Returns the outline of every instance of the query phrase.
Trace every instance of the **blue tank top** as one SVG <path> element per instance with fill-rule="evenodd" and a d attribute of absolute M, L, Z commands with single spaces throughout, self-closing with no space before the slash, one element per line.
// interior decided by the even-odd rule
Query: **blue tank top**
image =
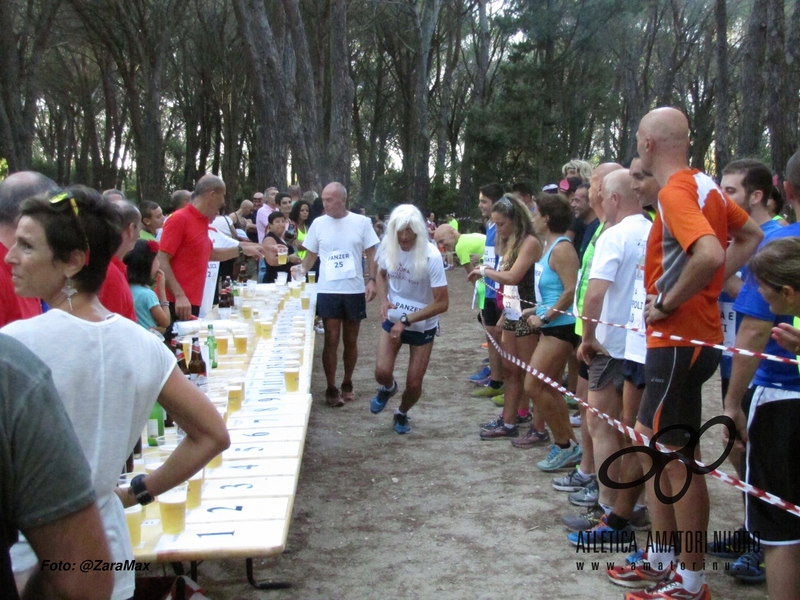
<path fill-rule="evenodd" d="M 535 266 L 534 284 L 537 302 L 536 313 L 541 319 L 558 300 L 564 291 L 564 287 L 558 275 L 549 265 L 550 256 L 556 245 L 564 241 L 571 243 L 568 237 L 562 236 L 555 240 Z M 575 320 L 574 316 L 559 314 L 543 328 L 574 324 Z"/>

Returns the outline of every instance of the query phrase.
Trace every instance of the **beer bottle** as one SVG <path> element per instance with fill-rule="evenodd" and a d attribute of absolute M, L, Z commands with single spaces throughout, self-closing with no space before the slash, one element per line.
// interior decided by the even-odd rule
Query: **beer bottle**
<path fill-rule="evenodd" d="M 209 356 L 211 363 L 212 370 L 213 369 L 218 367 L 217 360 L 217 345 L 213 328 L 213 324 L 209 323 L 208 328 L 207 346 L 209 347 Z"/>
<path fill-rule="evenodd" d="M 188 365 L 183 351 L 183 344 L 178 344 L 174 339 L 173 341 L 176 345 L 176 358 L 178 366 L 181 371 L 184 375 L 188 377 L 189 375 Z"/>
<path fill-rule="evenodd" d="M 189 374 L 189 378 L 194 384 L 204 390 L 207 385 L 207 369 L 201 353 L 199 339 L 198 337 L 192 337 L 192 355 L 188 366 Z"/>
<path fill-rule="evenodd" d="M 164 429 L 165 413 L 162 407 L 156 402 L 150 414 L 147 425 L 147 441 L 149 446 L 154 447 L 158 445 L 157 438 L 164 436 Z"/>
<path fill-rule="evenodd" d="M 247 270 L 245 264 L 241 264 L 239 272 L 238 281 L 241 284 L 246 285 L 247 279 Z"/>

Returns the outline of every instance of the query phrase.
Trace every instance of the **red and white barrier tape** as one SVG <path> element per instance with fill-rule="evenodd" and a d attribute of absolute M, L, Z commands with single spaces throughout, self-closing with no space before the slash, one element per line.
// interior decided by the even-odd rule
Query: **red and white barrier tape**
<path fill-rule="evenodd" d="M 557 390 L 561 393 L 574 399 L 584 407 L 639 444 L 646 446 L 650 445 L 650 439 L 646 436 L 608 415 L 591 406 L 584 400 L 578 397 L 548 376 L 526 363 L 504 351 L 482 323 L 488 339 L 501 356 Z M 800 517 L 800 506 L 793 504 L 716 469 L 708 472 L 709 475 L 738 489 L 777 507 L 781 508 L 794 515 Z M 670 449 L 657 442 L 655 446 L 660 452 L 669 453 Z M 697 464 L 700 468 L 707 466 L 697 460 Z"/>
<path fill-rule="evenodd" d="M 639 328 L 628 325 L 613 323 L 599 320 L 577 315 L 570 311 L 565 311 L 546 306 L 547 309 L 585 321 L 628 330 L 640 333 L 644 335 L 679 342 L 688 343 L 693 345 L 709 347 L 742 355 L 788 364 L 800 365 L 800 360 L 759 352 L 716 344 L 700 340 L 689 339 L 679 336 L 666 334 L 656 331 L 648 331 L 643 328 Z M 537 305 L 525 300 L 519 300 L 521 302 L 533 306 Z M 502 291 L 497 291 L 497 295 L 502 295 Z"/>

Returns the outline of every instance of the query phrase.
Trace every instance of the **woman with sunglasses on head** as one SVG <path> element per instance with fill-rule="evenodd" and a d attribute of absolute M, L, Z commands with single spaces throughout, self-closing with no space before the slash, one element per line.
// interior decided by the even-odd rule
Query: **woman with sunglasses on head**
<path fill-rule="evenodd" d="M 506 194 L 492 206 L 492 219 L 497 226 L 496 252 L 502 259 L 497 270 L 484 265 L 472 271 L 468 277 L 471 282 L 486 276 L 502 285 L 497 297 L 498 303 L 502 303 L 505 317 L 500 345 L 505 352 L 518 359 L 525 361 L 529 360 L 538 342 L 538 332 L 529 326 L 522 316 L 522 310 L 535 304 L 534 283 L 534 266 L 542 253 L 542 246 L 534 234 L 530 213 L 526 206 L 512 194 Z M 505 388 L 503 414 L 492 422 L 482 425 L 480 437 L 484 440 L 511 438 L 518 437 L 517 423 L 530 421 L 530 415 L 523 389 L 524 371 L 509 360 L 504 358 L 503 365 Z"/>
<path fill-rule="evenodd" d="M 114 561 L 132 560 L 133 556 L 123 508 L 137 503 L 147 504 L 156 496 L 187 480 L 229 445 L 229 437 L 219 413 L 206 397 L 182 375 L 171 352 L 153 335 L 129 320 L 107 310 L 97 298 L 108 264 L 121 242 L 119 212 L 95 191 L 78 185 L 53 197 L 35 197 L 22 202 L 16 232 L 16 242 L 5 259 L 10 264 L 16 293 L 20 296 L 42 298 L 51 308 L 46 314 L 4 327 L 2 332 L 18 339 L 47 364 L 89 464 L 102 518 Z M 152 473 L 134 479 L 127 491 L 116 488 L 118 479 L 157 399 L 187 435 L 163 465 Z M 134 596 L 134 573 L 130 571 L 116 571 L 113 600 L 122 600 Z"/>

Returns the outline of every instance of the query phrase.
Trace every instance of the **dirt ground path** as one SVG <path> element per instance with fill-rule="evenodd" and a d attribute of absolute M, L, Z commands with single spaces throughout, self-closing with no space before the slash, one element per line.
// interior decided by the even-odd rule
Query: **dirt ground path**
<path fill-rule="evenodd" d="M 392 599 L 622 599 L 625 591 L 607 581 L 604 571 L 606 561 L 623 561 L 625 554 L 581 554 L 568 544 L 560 515 L 573 510 L 564 494 L 552 490 L 549 476 L 535 467 L 547 449 L 517 450 L 506 441 L 479 441 L 478 424 L 496 416 L 498 410 L 488 399 L 470 399 L 466 376 L 478 370 L 483 356 L 481 330 L 470 307 L 471 291 L 460 268 L 449 272 L 450 310 L 442 317 L 442 337 L 437 337 L 421 400 L 411 413 L 412 433 L 401 437 L 392 430 L 393 399 L 384 413 L 372 416 L 367 405 L 375 390 L 373 374 L 379 327 L 376 302 L 368 306 L 369 319 L 362 324 L 359 361 L 354 380 L 358 400 L 340 409 L 330 409 L 323 403 L 324 383 L 320 362 L 322 337 L 317 335 L 314 399 L 286 554 L 272 559 L 255 561 L 257 577 L 293 582 L 292 589 L 264 592 L 253 590 L 246 581 L 243 560 L 208 561 L 200 565 L 199 580 L 212 600 L 270 598 L 277 600 Z M 721 482 L 708 478 L 712 506 L 710 530 L 734 530 L 742 520 L 741 495 Z M 715 599 L 766 599 L 766 586 L 743 586 L 721 572 L 723 561 L 712 571 L 712 557 L 707 558 L 707 579 Z M 718 376 L 705 386 L 704 420 L 716 415 L 721 407 Z M 722 446 L 714 431 L 703 439 L 703 456 L 717 457 Z M 396 378 L 404 382 L 407 350 L 400 354 Z M 601 572 L 591 572 L 590 561 L 601 561 Z M 586 560 L 585 571 L 579 571 L 575 563 Z M 729 462 L 721 468 L 733 474 Z"/>

